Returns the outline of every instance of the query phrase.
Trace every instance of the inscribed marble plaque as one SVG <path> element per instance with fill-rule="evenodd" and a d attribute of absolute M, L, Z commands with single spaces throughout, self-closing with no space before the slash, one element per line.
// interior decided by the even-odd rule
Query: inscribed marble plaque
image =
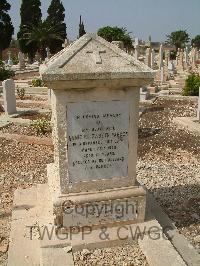
<path fill-rule="evenodd" d="M 75 183 L 85 181 L 104 179 L 109 179 L 117 177 L 127 177 L 128 173 L 128 140 L 129 118 L 129 102 L 123 101 L 112 101 L 110 102 L 93 102 L 73 103 L 69 103 L 67 107 L 67 121 L 68 155 L 68 164 L 69 178 L 71 183 Z"/>

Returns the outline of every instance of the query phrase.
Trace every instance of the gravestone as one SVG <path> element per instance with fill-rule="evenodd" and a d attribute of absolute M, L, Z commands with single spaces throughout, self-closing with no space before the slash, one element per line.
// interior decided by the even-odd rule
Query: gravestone
<path fill-rule="evenodd" d="M 184 51 L 184 55 L 185 69 L 187 69 L 189 65 L 189 49 L 187 45 Z"/>
<path fill-rule="evenodd" d="M 135 59 L 138 60 L 139 56 L 139 51 L 140 53 L 139 48 L 139 39 L 137 38 L 135 38 L 134 48 L 135 52 Z"/>
<path fill-rule="evenodd" d="M 168 63 L 168 69 L 171 73 L 172 72 L 176 69 L 175 68 L 173 60 L 170 60 Z"/>
<path fill-rule="evenodd" d="M 111 225 L 121 223 L 133 223 L 145 221 L 145 214 L 146 194 L 144 190 L 136 181 L 136 170 L 140 87 L 147 85 L 153 80 L 153 74 L 149 68 L 120 49 L 115 45 L 111 44 L 95 34 L 86 34 L 69 47 L 62 50 L 48 66 L 42 76 L 51 93 L 54 152 L 54 163 L 48 166 L 48 182 L 51 192 L 55 216 L 56 227 L 65 229 L 70 227 Z M 119 209 L 127 209 L 126 213 L 119 215 Z"/>
<path fill-rule="evenodd" d="M 151 67 L 151 48 L 147 48 L 146 51 L 145 64 L 149 67 Z"/>
<path fill-rule="evenodd" d="M 197 118 L 199 121 L 200 123 L 200 88 L 199 86 L 199 91 L 198 104 L 197 114 Z"/>
<path fill-rule="evenodd" d="M 21 52 L 19 52 L 18 55 L 19 64 L 19 68 L 22 70 L 25 69 L 25 61 L 24 54 Z"/>
<path fill-rule="evenodd" d="M 50 49 L 48 46 L 46 49 L 46 58 L 47 60 L 51 58 Z"/>
<path fill-rule="evenodd" d="M 163 63 L 163 46 L 161 43 L 159 50 L 159 59 L 158 64 L 160 71 L 161 69 L 162 68 L 164 64 Z"/>
<path fill-rule="evenodd" d="M 152 49 L 151 54 L 151 68 L 154 69 L 155 65 L 155 51 L 156 50 Z"/>
<path fill-rule="evenodd" d="M 9 50 L 8 55 L 8 63 L 7 61 L 8 66 L 12 67 L 13 66 L 13 62 L 11 56 L 11 52 Z"/>
<path fill-rule="evenodd" d="M 191 64 L 193 69 L 196 69 L 197 53 L 197 48 L 193 47 L 191 51 Z"/>
<path fill-rule="evenodd" d="M 14 80 L 10 79 L 8 79 L 2 82 L 3 88 L 3 93 L 4 105 L 4 109 L 6 114 L 9 115 L 16 113 L 16 104 L 15 87 Z"/>
<path fill-rule="evenodd" d="M 184 70 L 184 54 L 182 49 L 178 48 L 177 59 L 177 69 L 181 71 Z"/>
<path fill-rule="evenodd" d="M 148 91 L 147 87 L 144 86 L 140 88 L 140 100 L 141 102 L 145 101 L 149 98 L 150 94 L 149 89 Z"/>

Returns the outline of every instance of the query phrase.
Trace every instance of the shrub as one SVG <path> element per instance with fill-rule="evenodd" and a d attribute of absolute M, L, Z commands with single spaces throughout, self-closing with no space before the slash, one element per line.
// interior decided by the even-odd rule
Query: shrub
<path fill-rule="evenodd" d="M 13 63 L 13 65 L 16 65 L 20 62 L 19 61 L 17 57 L 13 57 L 12 59 Z"/>
<path fill-rule="evenodd" d="M 34 79 L 36 80 L 32 80 L 32 83 L 33 87 L 43 87 L 44 86 L 44 82 L 40 79 Z"/>
<path fill-rule="evenodd" d="M 7 69 L 5 69 L 5 66 L 3 62 L 1 60 L 0 62 L 0 81 L 3 81 L 12 77 L 15 75 L 14 72 L 14 71 Z"/>
<path fill-rule="evenodd" d="M 49 132 L 51 132 L 51 128 L 50 121 L 47 120 L 43 118 L 42 119 L 38 119 L 31 122 L 31 126 L 35 129 L 36 129 L 38 135 L 42 135 L 40 134 L 44 135 Z"/>
<path fill-rule="evenodd" d="M 185 82 L 185 86 L 183 90 L 183 95 L 186 96 L 198 96 L 199 94 L 200 81 L 200 77 L 199 74 L 193 74 L 189 75 Z"/>
<path fill-rule="evenodd" d="M 18 96 L 22 101 L 25 97 L 25 89 L 23 88 L 17 88 L 17 94 Z"/>

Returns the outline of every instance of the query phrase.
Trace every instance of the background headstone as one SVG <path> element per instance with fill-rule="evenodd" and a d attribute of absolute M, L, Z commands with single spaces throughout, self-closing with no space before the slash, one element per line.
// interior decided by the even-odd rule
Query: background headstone
<path fill-rule="evenodd" d="M 18 53 L 19 67 L 21 69 L 25 69 L 25 61 L 24 54 L 21 52 Z"/>
<path fill-rule="evenodd" d="M 162 68 L 164 64 L 163 63 L 163 46 L 161 43 L 159 51 L 159 60 L 158 65 L 160 70 Z"/>
<path fill-rule="evenodd" d="M 200 88 L 199 86 L 199 91 L 198 104 L 197 114 L 197 118 L 199 121 L 200 123 Z"/>
<path fill-rule="evenodd" d="M 3 91 L 4 107 L 5 113 L 9 115 L 16 113 L 16 103 L 15 88 L 15 84 L 13 79 L 9 79 L 4 81 L 3 80 L 2 86 L 3 84 Z"/>

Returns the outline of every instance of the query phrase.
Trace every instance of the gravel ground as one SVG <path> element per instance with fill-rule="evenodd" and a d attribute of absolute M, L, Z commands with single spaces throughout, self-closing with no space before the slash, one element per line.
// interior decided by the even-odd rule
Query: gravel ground
<path fill-rule="evenodd" d="M 26 188 L 31 186 L 37 183 L 46 183 L 46 165 L 53 162 L 53 150 L 51 147 L 35 145 L 28 145 L 6 140 L 0 137 L 0 265 L 6 265 L 8 244 L 9 239 L 10 223 L 12 207 L 13 197 L 14 191 L 18 188 Z"/>
<path fill-rule="evenodd" d="M 47 99 L 47 97 L 43 96 L 45 97 L 40 97 L 32 95 L 26 95 L 23 100 L 27 100 L 38 101 L 46 101 Z M 16 98 L 17 100 L 21 100 L 20 99 L 17 95 Z"/>
<path fill-rule="evenodd" d="M 11 124 L 7 126 L 1 129 L 0 128 L 0 133 L 18 134 L 21 135 L 33 136 L 37 137 L 46 138 L 46 137 L 50 138 L 52 137 L 51 128 L 49 128 L 48 132 L 47 132 L 44 134 L 38 134 L 36 128 L 30 125 L 31 126 L 21 125 Z"/>
<path fill-rule="evenodd" d="M 49 121 L 51 121 L 51 113 L 47 113 L 31 112 L 27 112 L 19 116 L 18 117 L 18 118 L 27 119 L 34 120 L 41 119 L 45 119 Z"/>
<path fill-rule="evenodd" d="M 18 108 L 36 108 L 45 109 L 46 107 L 47 106 L 45 101 L 40 103 L 36 101 L 35 103 L 29 103 L 21 102 L 17 102 L 16 105 Z"/>
<path fill-rule="evenodd" d="M 109 248 L 97 249 L 93 252 L 86 249 L 85 248 L 82 252 L 78 252 L 74 253 L 74 256 L 75 266 L 112 266 L 110 265 L 117 266 L 148 266 L 148 264 L 146 260 L 146 258 L 140 249 L 138 244 L 133 244 L 135 245 L 126 245 L 115 247 Z"/>
<path fill-rule="evenodd" d="M 200 248 L 200 175 L 200 137 L 179 129 L 171 123 L 174 116 L 196 116 L 196 106 L 193 102 L 159 99 L 152 105 L 148 107 L 146 112 L 140 119 L 137 173 L 138 180 L 148 188 L 153 194 L 166 212 L 175 222 L 177 227 L 196 248 Z M 0 138 L 0 198 L 1 202 L 0 213 L 0 265 L 6 265 L 9 233 L 9 226 L 14 190 L 19 187 L 25 188 L 37 183 L 42 183 L 46 182 L 46 164 L 53 162 L 53 152 L 51 147 L 22 144 Z M 104 249 L 99 249 L 92 252 L 84 251 L 75 253 L 74 257 L 77 266 L 86 265 L 147 265 L 146 259 L 137 245 L 126 245 L 128 246 L 115 247 Z"/>
<path fill-rule="evenodd" d="M 200 251 L 200 136 L 196 136 L 189 132 L 179 129 L 172 122 L 172 118 L 178 116 L 195 116 L 197 105 L 192 102 L 158 99 L 156 103 L 149 107 L 144 115 L 140 118 L 139 142 L 138 153 L 137 176 L 138 180 L 148 188 L 153 194 L 169 216 L 175 223 L 181 233 Z"/>

